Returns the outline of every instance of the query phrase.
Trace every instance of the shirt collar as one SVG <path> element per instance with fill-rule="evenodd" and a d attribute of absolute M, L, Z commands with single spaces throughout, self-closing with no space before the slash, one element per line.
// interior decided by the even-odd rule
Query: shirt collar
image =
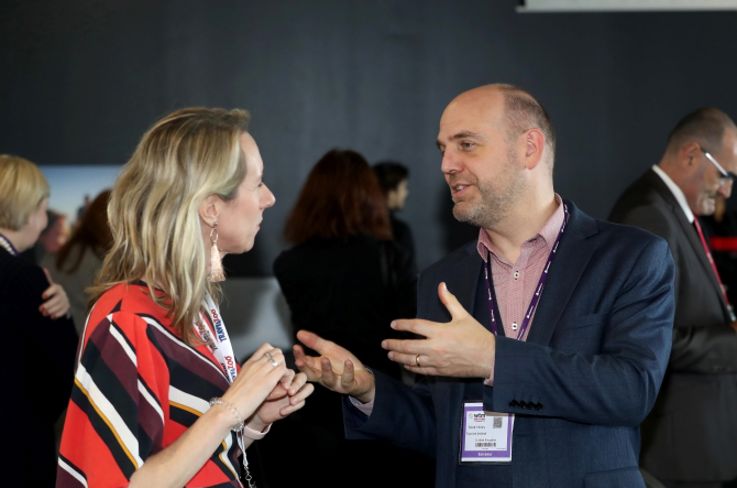
<path fill-rule="evenodd" d="M 529 239 L 526 243 L 533 241 L 538 238 L 542 238 L 549 250 L 553 245 L 563 223 L 565 216 L 562 198 L 556 192 L 555 199 L 558 206 L 555 211 L 543 225 L 536 235 Z M 477 242 L 477 251 L 483 260 L 486 261 L 488 251 L 495 256 L 499 256 L 492 239 L 482 227 L 479 231 L 479 236 Z"/>
<path fill-rule="evenodd" d="M 652 169 L 663 181 L 670 190 L 684 213 L 689 223 L 694 223 L 695 217 L 687 202 L 685 195 L 678 185 L 657 165 L 653 165 Z"/>

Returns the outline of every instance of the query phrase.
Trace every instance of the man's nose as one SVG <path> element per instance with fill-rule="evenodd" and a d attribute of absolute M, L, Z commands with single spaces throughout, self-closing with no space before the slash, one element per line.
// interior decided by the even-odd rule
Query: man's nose
<path fill-rule="evenodd" d="M 441 170 L 443 174 L 447 175 L 456 173 L 460 171 L 460 166 L 459 162 L 457 158 L 452 151 L 447 150 L 442 154 L 441 165 Z"/>
<path fill-rule="evenodd" d="M 722 180 L 718 190 L 719 194 L 720 194 L 725 198 L 729 198 L 731 194 L 732 190 L 733 183 L 733 179 L 729 178 L 731 179 L 726 179 Z"/>

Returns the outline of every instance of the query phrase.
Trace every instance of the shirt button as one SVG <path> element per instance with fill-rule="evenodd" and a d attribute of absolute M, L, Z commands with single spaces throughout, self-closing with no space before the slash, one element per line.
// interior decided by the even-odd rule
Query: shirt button
<path fill-rule="evenodd" d="M 512 330 L 516 331 L 518 327 L 518 326 L 517 322 L 513 322 L 511 328 L 512 326 Z"/>
<path fill-rule="evenodd" d="M 515 270 L 513 276 L 516 281 L 519 277 L 519 270 Z"/>

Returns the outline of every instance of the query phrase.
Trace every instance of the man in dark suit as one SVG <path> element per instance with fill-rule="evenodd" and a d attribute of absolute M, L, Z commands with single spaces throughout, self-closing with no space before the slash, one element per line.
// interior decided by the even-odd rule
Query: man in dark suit
<path fill-rule="evenodd" d="M 554 192 L 552 179 L 555 141 L 549 118 L 539 103 L 525 91 L 509 85 L 488 85 L 465 92 L 452 101 L 442 115 L 437 143 L 442 155 L 441 169 L 450 188 L 456 219 L 481 227 L 478 240 L 454 252 L 422 273 L 418 290 L 420 319 L 394 321 L 392 328 L 421 335 L 422 339 L 384 340 L 390 358 L 428 379 L 412 389 L 378 373 L 372 374 L 357 358 L 340 346 L 302 330 L 297 337 L 321 357 L 307 356 L 300 345 L 294 347 L 297 366 L 315 381 L 347 395 L 343 417 L 350 438 L 387 438 L 437 457 L 436 487 L 513 487 L 519 488 L 645 487 L 638 469 L 639 425 L 652 407 L 664 373 L 671 344 L 674 266 L 665 241 L 643 231 L 594 220 Z"/>
<path fill-rule="evenodd" d="M 719 487 L 737 476 L 737 326 L 713 264 L 699 234 L 698 216 L 713 214 L 718 193 L 728 198 L 732 188 L 732 176 L 727 172 L 737 170 L 737 127 L 727 115 L 713 107 L 697 110 L 683 118 L 671 132 L 661 162 L 651 168 L 625 191 L 612 210 L 610 220 L 639 226 L 667 239 L 675 261 L 677 271 L 676 302 L 672 352 L 662 390 L 655 407 L 643 426 L 642 466 L 670 487 Z"/>

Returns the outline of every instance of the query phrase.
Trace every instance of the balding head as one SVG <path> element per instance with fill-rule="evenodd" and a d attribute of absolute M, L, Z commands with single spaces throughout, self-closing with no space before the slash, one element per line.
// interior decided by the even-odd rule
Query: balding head
<path fill-rule="evenodd" d="M 735 124 L 727 114 L 716 108 L 707 107 L 697 109 L 684 117 L 679 121 L 668 136 L 668 150 L 677 150 L 685 144 L 695 141 L 708 151 L 719 153 L 724 140 L 724 133 L 728 129 L 733 131 L 737 130 Z"/>
<path fill-rule="evenodd" d="M 501 118 L 496 122 L 502 124 L 508 140 L 511 140 L 531 128 L 538 128 L 544 135 L 549 154 L 547 159 L 548 164 L 552 167 L 556 143 L 555 132 L 549 116 L 544 108 L 529 92 L 510 84 L 488 84 L 464 92 L 457 96 L 448 106 L 447 110 L 453 106 L 463 104 L 465 111 L 474 106 L 479 111 L 486 110 L 489 115 L 497 115 Z M 489 111 L 489 106 L 500 106 L 503 110 L 497 112 Z"/>
<path fill-rule="evenodd" d="M 700 108 L 688 114 L 679 121 L 669 135 L 666 149 L 659 166 L 682 191 L 692 211 L 697 215 L 709 215 L 714 212 L 718 195 L 726 198 L 730 196 L 732 188 L 731 180 L 724 172 L 737 172 L 737 127 L 728 115 L 716 108 Z"/>

